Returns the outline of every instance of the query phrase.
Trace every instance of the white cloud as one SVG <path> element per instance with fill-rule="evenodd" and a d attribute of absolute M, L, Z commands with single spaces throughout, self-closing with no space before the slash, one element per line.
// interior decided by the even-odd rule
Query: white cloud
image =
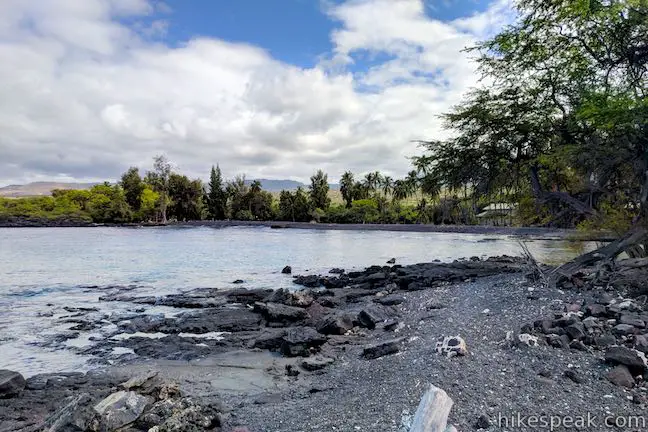
<path fill-rule="evenodd" d="M 436 116 L 458 102 L 462 93 L 476 83 L 475 66 L 461 50 L 510 20 L 508 1 L 498 0 L 487 12 L 446 23 L 428 18 L 421 0 L 353 0 L 326 10 L 340 25 L 331 36 L 333 51 L 314 68 L 305 69 L 277 61 L 259 47 L 204 38 L 196 38 L 174 48 L 150 39 L 165 33 L 168 23 L 157 20 L 147 27 L 139 22 L 128 28 L 119 18 L 139 18 L 163 10 L 171 22 L 174 14 L 164 3 L 145 0 L 45 0 L 37 2 L 2 0 L 0 7 L 0 121 L 0 184 L 48 179 L 114 179 L 130 165 L 149 166 L 153 155 L 164 152 L 187 175 L 205 177 L 212 163 L 220 163 L 228 177 L 243 171 L 250 177 L 293 178 L 304 180 L 317 168 L 326 169 L 334 180 L 346 169 L 362 172 L 378 169 L 400 176 L 410 168 L 406 157 L 418 151 L 411 140 L 442 135 Z M 349 67 L 358 57 L 373 58 L 370 68 L 360 73 L 349 73 Z"/>

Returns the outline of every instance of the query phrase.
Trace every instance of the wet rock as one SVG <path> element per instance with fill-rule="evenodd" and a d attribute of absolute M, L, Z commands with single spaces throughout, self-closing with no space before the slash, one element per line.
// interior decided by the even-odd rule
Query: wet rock
<path fill-rule="evenodd" d="M 389 259 L 386 263 L 389 264 L 394 264 L 396 263 L 396 259 L 394 258 Z"/>
<path fill-rule="evenodd" d="M 47 431 L 54 432 L 80 431 L 95 430 L 100 430 L 100 422 L 99 415 L 90 406 L 92 399 L 88 393 L 82 393 L 73 397 L 72 400 L 48 417 L 43 423 Z"/>
<path fill-rule="evenodd" d="M 153 399 L 131 391 L 119 391 L 107 397 L 94 406 L 94 410 L 100 415 L 102 422 L 108 430 L 114 430 L 125 426 L 135 422 L 148 406 L 153 403 Z"/>
<path fill-rule="evenodd" d="M 301 275 L 297 276 L 293 279 L 293 283 L 307 287 L 311 288 L 315 288 L 320 286 L 320 278 L 316 275 L 309 275 L 305 276 Z"/>
<path fill-rule="evenodd" d="M 374 299 L 374 302 L 387 306 L 392 306 L 401 304 L 406 300 L 404 296 L 399 295 L 395 294 L 390 294 Z"/>
<path fill-rule="evenodd" d="M 436 344 L 435 349 L 436 352 L 447 357 L 463 356 L 468 354 L 467 346 L 463 338 L 457 335 L 457 336 L 444 337 L 439 339 Z"/>
<path fill-rule="evenodd" d="M 330 274 L 341 274 L 345 273 L 345 270 L 341 268 L 334 268 L 329 271 Z"/>
<path fill-rule="evenodd" d="M 396 312 L 393 308 L 376 304 L 368 304 L 359 311 L 358 316 L 359 324 L 369 329 L 375 329 L 376 325 L 396 316 Z"/>
<path fill-rule="evenodd" d="M 267 296 L 272 294 L 274 290 L 266 289 L 249 289 L 241 288 L 231 290 L 226 293 L 226 297 L 230 303 L 231 302 L 246 304 L 253 304 L 256 302 L 264 301 Z"/>
<path fill-rule="evenodd" d="M 0 398 L 11 398 L 17 396 L 24 390 L 26 385 L 26 381 L 22 375 L 17 372 L 4 369 L 0 369 Z"/>
<path fill-rule="evenodd" d="M 284 274 L 290 274 L 292 273 L 292 269 L 291 266 L 286 266 L 282 269 L 281 273 Z"/>
<path fill-rule="evenodd" d="M 383 281 L 387 279 L 387 275 L 383 272 L 377 272 L 367 276 L 366 280 L 369 282 L 374 283 L 378 283 Z"/>
<path fill-rule="evenodd" d="M 323 334 L 330 335 L 343 335 L 354 327 L 354 322 L 356 321 L 356 317 L 349 313 L 340 312 L 336 312 L 325 317 L 321 324 L 317 326 L 317 331 Z"/>
<path fill-rule="evenodd" d="M 231 283 L 234 284 L 241 284 L 245 283 L 245 281 L 241 279 L 236 279 L 238 280 L 235 280 Z"/>
<path fill-rule="evenodd" d="M 610 371 L 607 375 L 607 379 L 615 385 L 630 388 L 634 387 L 635 381 L 627 366 L 623 365 L 618 365 Z"/>
<path fill-rule="evenodd" d="M 301 308 L 275 303 L 266 303 L 256 302 L 254 305 L 254 310 L 262 315 L 268 322 L 283 323 L 292 323 L 308 319 L 310 317 L 307 311 Z"/>
<path fill-rule="evenodd" d="M 378 358 L 387 355 L 396 353 L 400 351 L 400 347 L 405 338 L 398 338 L 396 339 L 388 340 L 363 347 L 362 357 L 365 359 L 370 360 Z"/>
<path fill-rule="evenodd" d="M 646 369 L 646 359 L 642 352 L 623 346 L 610 346 L 605 353 L 605 361 L 627 366 L 633 370 L 638 370 L 642 371 Z"/>
<path fill-rule="evenodd" d="M 326 342 L 327 337 L 319 333 L 312 327 L 292 327 L 287 330 L 280 347 L 280 351 L 284 356 L 291 357 L 302 356 L 306 357 L 315 352 Z"/>
<path fill-rule="evenodd" d="M 315 356 L 317 357 L 305 359 L 301 364 L 302 368 L 307 371 L 314 371 L 323 369 L 331 364 L 335 361 L 333 359 L 326 357 Z"/>
<path fill-rule="evenodd" d="M 195 333 L 199 334 L 213 332 L 238 332 L 258 330 L 260 328 L 261 320 L 258 315 L 247 308 L 220 308 L 218 309 L 208 310 L 197 315 L 186 315 L 182 316 L 176 321 L 170 320 L 166 320 L 165 325 L 149 331 L 161 331 L 167 333 Z M 143 330 L 134 330 L 137 331 L 145 331 Z"/>

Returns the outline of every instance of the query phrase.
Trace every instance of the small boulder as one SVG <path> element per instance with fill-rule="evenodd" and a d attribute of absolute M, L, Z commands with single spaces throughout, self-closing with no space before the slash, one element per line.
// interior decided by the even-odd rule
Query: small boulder
<path fill-rule="evenodd" d="M 581 384 L 585 382 L 585 380 L 579 373 L 572 369 L 568 369 L 564 371 L 563 375 L 567 378 L 574 382 L 574 383 Z"/>
<path fill-rule="evenodd" d="M 630 388 L 634 387 L 635 381 L 627 366 L 623 365 L 618 365 L 610 371 L 607 375 L 607 379 L 615 385 Z"/>
<path fill-rule="evenodd" d="M 292 273 L 292 269 L 291 266 L 286 266 L 282 269 L 281 273 L 284 274 L 290 274 Z"/>
<path fill-rule="evenodd" d="M 405 297 L 395 294 L 390 294 L 381 297 L 377 297 L 374 301 L 375 302 L 383 305 L 390 306 L 398 305 L 404 302 L 405 301 Z"/>
<path fill-rule="evenodd" d="M 605 317 L 607 313 L 607 311 L 605 305 L 599 304 L 589 304 L 591 305 L 587 305 L 585 309 L 587 314 L 594 317 Z"/>
<path fill-rule="evenodd" d="M 627 366 L 631 369 L 643 371 L 646 369 L 647 365 L 646 357 L 639 351 L 623 346 L 612 346 L 607 349 L 605 356 L 605 361 Z"/>
<path fill-rule="evenodd" d="M 398 338 L 396 339 L 388 340 L 363 347 L 362 357 L 365 359 L 370 360 L 374 359 L 388 355 L 398 353 L 400 350 L 400 346 L 404 339 L 405 338 Z"/>
<path fill-rule="evenodd" d="M 396 263 L 396 259 L 394 258 L 389 259 L 386 263 L 389 264 L 394 264 Z"/>
<path fill-rule="evenodd" d="M 614 332 L 619 335 L 629 335 L 634 334 L 635 330 L 635 326 L 628 324 L 617 324 L 613 329 Z"/>
<path fill-rule="evenodd" d="M 285 356 L 290 357 L 295 357 L 300 356 L 307 357 L 312 353 L 318 351 L 321 346 L 327 341 L 326 337 L 319 333 L 313 327 L 292 327 L 286 331 L 279 351 Z"/>
<path fill-rule="evenodd" d="M 565 327 L 565 331 L 570 338 L 574 340 L 580 340 L 584 338 L 585 336 L 585 332 L 584 327 L 582 323 L 578 322 Z"/>
<path fill-rule="evenodd" d="M 479 416 L 475 423 L 475 428 L 478 429 L 487 429 L 490 427 L 491 423 L 490 419 L 487 415 L 483 414 L 484 415 Z"/>
<path fill-rule="evenodd" d="M 266 303 L 256 302 L 254 305 L 254 310 L 262 315 L 268 322 L 287 323 L 301 321 L 309 318 L 310 317 L 307 311 L 301 308 L 275 303 Z"/>
<path fill-rule="evenodd" d="M 619 322 L 622 324 L 626 324 L 639 328 L 644 328 L 646 327 L 646 323 L 638 316 L 634 314 L 624 314 L 620 316 Z"/>
<path fill-rule="evenodd" d="M 26 385 L 26 381 L 20 373 L 13 371 L 2 369 L 0 369 L 0 398 L 11 398 L 19 395 L 24 389 Z"/>
<path fill-rule="evenodd" d="M 302 368 L 307 371 L 314 371 L 323 369 L 334 362 L 332 358 L 316 356 L 317 357 L 309 358 L 305 359 L 301 364 Z"/>
<path fill-rule="evenodd" d="M 155 401 L 152 398 L 140 395 L 138 393 L 130 391 L 119 391 L 110 395 L 95 405 L 94 410 L 100 415 L 102 422 L 108 430 L 113 430 L 121 428 L 132 423 L 137 420 L 147 407 Z"/>
<path fill-rule="evenodd" d="M 394 317 L 396 315 L 396 311 L 391 307 L 374 304 L 368 304 L 359 311 L 358 318 L 360 325 L 369 329 L 375 329 L 376 325 L 389 319 Z"/>
<path fill-rule="evenodd" d="M 639 351 L 643 352 L 644 353 L 648 353 L 648 336 L 646 335 L 637 335 L 634 342 L 635 344 L 635 348 Z"/>
<path fill-rule="evenodd" d="M 325 317 L 321 324 L 317 326 L 317 331 L 323 334 L 332 335 L 343 335 L 354 327 L 354 316 L 348 313 L 334 313 Z"/>

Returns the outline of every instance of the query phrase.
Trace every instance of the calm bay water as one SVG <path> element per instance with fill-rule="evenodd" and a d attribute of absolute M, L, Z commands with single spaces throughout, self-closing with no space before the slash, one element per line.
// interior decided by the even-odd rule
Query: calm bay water
<path fill-rule="evenodd" d="M 447 261 L 469 256 L 519 255 L 518 239 L 512 237 L 446 233 L 415 233 L 372 231 L 275 230 L 264 228 L 239 227 L 218 229 L 206 228 L 168 228 L 48 228 L 0 229 L 0 367 L 18 370 L 26 374 L 84 368 L 86 360 L 81 351 L 90 344 L 87 333 L 61 344 L 42 345 L 54 335 L 70 328 L 74 324 L 58 324 L 60 318 L 70 314 L 64 307 L 97 307 L 102 314 L 128 313 L 138 308 L 133 304 L 101 303 L 97 300 L 108 285 L 134 285 L 133 294 L 167 294 L 199 287 L 232 288 L 234 279 L 244 279 L 246 287 L 280 288 L 293 286 L 291 276 L 279 274 L 284 265 L 291 265 L 294 273 L 322 273 L 336 266 L 349 269 L 384 263 L 393 256 L 400 265 L 436 260 Z M 528 246 L 537 258 L 546 262 L 564 261 L 592 246 L 558 240 L 528 239 Z M 146 313 L 175 313 L 169 308 L 149 308 Z M 101 338 L 113 330 L 108 324 L 103 330 L 90 334 Z"/>

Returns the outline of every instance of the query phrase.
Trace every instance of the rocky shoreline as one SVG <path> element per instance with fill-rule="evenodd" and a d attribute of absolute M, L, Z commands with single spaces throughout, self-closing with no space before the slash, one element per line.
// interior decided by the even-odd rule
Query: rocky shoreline
<path fill-rule="evenodd" d="M 532 268 L 522 258 L 500 257 L 481 260 L 476 257 L 447 264 L 432 263 L 403 266 L 392 263 L 355 272 L 333 269 L 326 275 L 294 276 L 295 290 L 245 289 L 245 281 L 232 290 L 199 289 L 163 297 L 131 295 L 129 287 L 107 287 L 100 300 L 134 304 L 134 313 L 114 320 L 114 336 L 98 340 L 82 354 L 94 356 L 98 372 L 38 375 L 24 381 L 8 372 L 0 376 L 0 391 L 6 398 L 0 400 L 0 430 L 78 430 L 139 430 L 306 431 L 333 430 L 404 431 L 428 383 L 445 389 L 456 403 L 449 421 L 460 430 L 504 430 L 501 423 L 517 415 L 597 415 L 601 421 L 607 416 L 641 415 L 647 404 L 645 380 L 646 325 L 645 298 L 627 298 L 624 292 L 610 285 L 592 286 L 569 280 L 554 288 L 528 277 Z M 87 332 L 111 318 L 94 310 L 70 309 L 71 332 Z M 140 314 L 151 306 L 174 307 L 174 316 Z M 527 424 L 509 430 L 535 430 Z M 608 430 L 602 423 L 586 430 Z M 130 415 L 114 419 L 125 411 Z"/>

